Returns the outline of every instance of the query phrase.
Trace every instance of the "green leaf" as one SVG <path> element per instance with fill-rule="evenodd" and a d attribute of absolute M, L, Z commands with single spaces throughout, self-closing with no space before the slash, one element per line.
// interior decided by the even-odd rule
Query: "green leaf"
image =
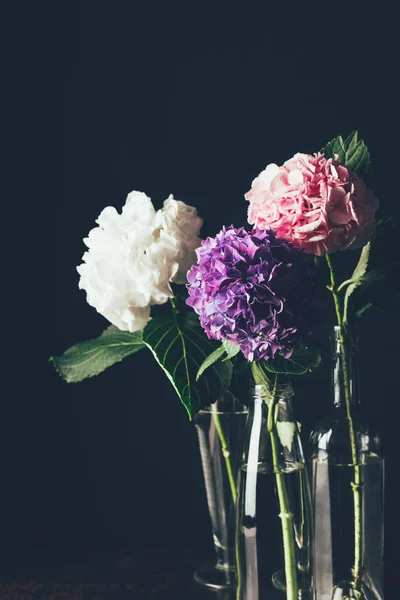
<path fill-rule="evenodd" d="M 251 371 L 255 385 L 263 386 L 265 393 L 263 400 L 270 409 L 274 398 L 271 393 L 272 383 L 269 378 L 268 374 L 265 371 L 265 361 L 253 361 L 251 364 Z"/>
<path fill-rule="evenodd" d="M 270 391 L 271 387 L 271 383 L 265 370 L 265 364 L 267 361 L 262 362 L 263 366 L 261 366 L 260 361 L 255 361 L 251 363 L 251 371 L 255 384 L 265 386 L 266 390 Z"/>
<path fill-rule="evenodd" d="M 367 290 L 364 295 L 368 297 L 370 301 L 357 309 L 355 313 L 357 317 L 361 316 L 366 310 L 373 307 L 378 310 L 398 316 L 400 316 L 400 293 L 389 287 L 376 286 L 372 289 Z"/>
<path fill-rule="evenodd" d="M 198 381 L 201 376 L 204 372 L 207 369 L 220 359 L 225 353 L 225 349 L 222 345 L 221 346 L 212 352 L 203 362 L 199 368 L 196 375 L 196 381 Z"/>
<path fill-rule="evenodd" d="M 61 356 L 50 357 L 50 360 L 53 364 L 58 372 L 67 382 L 72 383 L 79 382 L 85 379 L 99 374 L 109 367 L 145 347 L 141 337 L 142 333 L 141 331 L 133 333 L 122 331 L 113 325 L 110 325 L 98 338 L 78 343 L 70 348 Z"/>
<path fill-rule="evenodd" d="M 196 383 L 196 375 L 201 365 L 216 347 L 206 336 L 199 326 L 195 326 L 193 321 L 188 322 L 185 318 L 177 315 L 173 312 L 154 317 L 147 325 L 143 331 L 143 341 L 149 348 L 171 382 L 181 401 L 186 408 L 190 419 L 201 408 L 207 406 L 215 401 L 228 389 L 232 374 L 232 362 L 216 363 L 210 366 L 200 380 Z"/>
<path fill-rule="evenodd" d="M 196 376 L 196 381 L 199 379 L 206 369 L 207 369 L 213 364 L 218 361 L 226 354 L 226 355 L 221 362 L 225 362 L 236 356 L 240 350 L 240 346 L 233 343 L 227 340 L 223 340 L 222 345 L 213 352 L 204 360 L 199 369 Z"/>
<path fill-rule="evenodd" d="M 228 340 L 224 339 L 222 343 L 224 349 L 227 355 L 223 360 L 224 361 L 229 360 L 237 355 L 240 351 L 240 346 Z"/>
<path fill-rule="evenodd" d="M 368 309 L 373 307 L 373 304 L 370 302 L 368 302 L 368 303 L 358 309 L 355 313 L 356 316 L 359 317 Z"/>
<path fill-rule="evenodd" d="M 253 383 L 253 379 L 251 373 L 251 367 L 250 363 L 246 361 L 243 356 L 243 364 L 238 363 L 238 360 L 235 362 L 230 390 L 241 402 L 247 406 L 249 401 L 249 386 Z M 244 355 L 239 355 L 239 359 Z"/>
<path fill-rule="evenodd" d="M 381 288 L 376 290 L 376 294 L 372 295 L 373 305 L 379 310 L 390 313 L 395 315 L 400 316 L 400 293 L 395 290 L 391 288 Z"/>
<path fill-rule="evenodd" d="M 348 159 L 352 159 L 357 150 L 358 144 L 358 133 L 359 132 L 355 131 L 349 135 L 343 143 L 343 148 L 347 155 Z M 346 153 L 346 148 L 347 148 L 347 152 Z"/>
<path fill-rule="evenodd" d="M 359 260 L 351 278 L 355 280 L 360 279 L 367 271 L 371 245 L 369 241 L 369 243 L 363 247 Z M 362 282 L 358 281 L 352 283 L 347 287 L 344 299 L 344 314 L 343 319 L 345 323 L 347 323 L 348 313 L 348 306 L 350 297 L 356 288 Z"/>
<path fill-rule="evenodd" d="M 352 315 L 360 316 L 369 308 L 374 307 L 380 310 L 386 310 L 400 316 L 399 302 L 400 286 L 400 275 L 398 247 L 398 241 L 400 237 L 400 220 L 396 217 L 391 217 L 379 221 L 369 243 L 370 247 L 367 272 L 362 277 L 360 284 L 353 290 L 347 309 L 346 320 L 350 321 Z"/>
<path fill-rule="evenodd" d="M 385 265 L 376 269 L 367 271 L 367 272 L 357 280 L 363 285 L 370 285 L 379 282 L 384 279 L 390 274 L 395 274 L 400 275 L 400 263 L 393 263 L 395 264 Z"/>
<path fill-rule="evenodd" d="M 371 237 L 370 243 L 371 247 L 369 263 L 369 269 L 375 269 L 382 266 L 398 262 L 398 246 L 400 235 L 400 220 L 397 216 L 379 220 Z"/>
<path fill-rule="evenodd" d="M 343 138 L 339 136 L 327 144 L 321 151 L 326 158 L 337 158 L 338 161 L 343 164 L 352 172 L 359 175 L 361 177 L 365 177 L 368 173 L 370 169 L 370 154 L 363 140 L 358 139 L 358 132 L 354 130 L 343 142 Z"/>
<path fill-rule="evenodd" d="M 188 312 L 184 309 L 180 314 L 180 319 L 182 322 L 185 329 L 195 329 L 199 331 L 203 331 L 200 323 L 199 316 L 193 311 Z"/>
<path fill-rule="evenodd" d="M 292 356 L 289 358 L 285 358 L 281 355 L 276 356 L 275 358 L 264 361 L 264 366 L 267 371 L 271 373 L 278 373 L 290 375 L 301 375 L 320 365 L 321 357 L 319 350 L 315 348 L 310 348 L 308 349 L 299 349 L 293 352 Z"/>
<path fill-rule="evenodd" d="M 335 158 L 336 154 L 339 161 L 342 163 L 345 157 L 345 152 L 343 140 L 341 136 L 339 136 L 328 143 L 320 152 L 327 158 Z"/>
<path fill-rule="evenodd" d="M 278 435 L 281 443 L 284 447 L 288 448 L 289 452 L 291 452 L 292 448 L 293 441 L 294 435 L 296 431 L 296 425 L 294 422 L 286 421 L 277 421 L 276 426 Z"/>

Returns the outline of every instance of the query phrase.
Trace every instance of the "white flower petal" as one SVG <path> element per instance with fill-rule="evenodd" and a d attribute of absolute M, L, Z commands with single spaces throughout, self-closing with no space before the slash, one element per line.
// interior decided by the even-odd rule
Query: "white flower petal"
<path fill-rule="evenodd" d="M 164 202 L 163 208 L 158 212 L 163 234 L 164 236 L 168 235 L 172 237 L 177 245 L 178 252 L 177 253 L 178 267 L 173 277 L 174 283 L 186 283 L 186 274 L 190 268 L 196 261 L 195 249 L 201 245 L 201 241 L 199 234 L 203 221 L 197 214 L 196 208 L 186 205 L 183 201 L 175 200 L 172 194 Z"/>
<path fill-rule="evenodd" d="M 135 331 L 142 329 L 150 318 L 150 305 L 165 303 L 173 294 L 170 284 L 173 280 L 185 282 L 186 272 L 197 259 L 193 249 L 200 246 L 201 240 L 197 237 L 202 223 L 196 209 L 176 200 L 171 195 L 165 202 L 162 210 L 156 212 L 150 198 L 142 192 L 134 191 L 128 194 L 120 215 L 114 207 L 107 207 L 102 211 L 97 220 L 98 226 L 91 230 L 84 242 L 89 249 L 82 257 L 83 263 L 76 268 L 80 276 L 79 287 L 87 292 L 87 302 L 112 323 L 122 330 Z"/>

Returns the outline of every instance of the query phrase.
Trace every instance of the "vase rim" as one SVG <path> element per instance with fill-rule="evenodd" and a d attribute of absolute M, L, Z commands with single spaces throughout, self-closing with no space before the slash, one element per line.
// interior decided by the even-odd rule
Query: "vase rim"
<path fill-rule="evenodd" d="M 247 407 L 243 405 L 242 409 L 238 410 L 212 410 L 211 406 L 199 410 L 198 413 L 207 413 L 205 414 L 211 413 L 220 415 L 227 414 L 246 414 L 248 413 L 248 409 Z"/>
<path fill-rule="evenodd" d="M 342 329 L 346 332 L 351 332 L 352 334 L 360 332 L 359 331 L 359 325 L 357 324 L 348 324 L 340 326 L 336 324 L 337 325 L 332 326 L 332 331 L 334 332 L 338 332 Z"/>
<path fill-rule="evenodd" d="M 276 399 L 289 399 L 294 396 L 294 392 L 293 387 L 291 382 L 288 382 L 277 385 L 275 389 L 275 395 Z M 269 393 L 265 385 L 260 384 L 256 384 L 251 387 L 249 393 L 250 397 L 256 401 L 264 401 L 267 396 L 268 398 Z"/>
<path fill-rule="evenodd" d="M 353 324 L 344 326 L 334 325 L 331 330 L 331 341 L 340 343 L 342 340 L 342 335 L 346 339 L 351 343 L 358 344 L 360 329 L 358 324 Z"/>

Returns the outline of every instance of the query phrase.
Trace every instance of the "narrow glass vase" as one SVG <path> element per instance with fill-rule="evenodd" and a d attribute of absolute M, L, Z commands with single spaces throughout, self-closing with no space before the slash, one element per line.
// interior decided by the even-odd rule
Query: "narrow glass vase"
<path fill-rule="evenodd" d="M 240 403 L 229 391 L 222 398 L 205 410 L 199 410 L 194 419 L 198 437 L 209 512 L 211 520 L 212 531 L 216 556 L 216 563 L 202 566 L 196 569 L 194 573 L 194 579 L 199 583 L 215 590 L 234 590 L 236 585 L 235 542 L 235 523 L 236 485 L 244 431 L 248 412 L 247 407 Z"/>
<path fill-rule="evenodd" d="M 357 337 L 355 328 L 346 328 L 335 326 L 332 336 L 333 355 L 332 370 L 332 394 L 333 406 L 330 414 L 316 426 L 311 435 L 313 516 L 315 525 L 314 534 L 314 572 L 315 600 L 344 600 L 349 598 L 360 600 L 383 600 L 383 520 L 384 498 L 384 462 L 381 456 L 380 440 L 363 414 L 358 395 L 357 350 Z"/>
<path fill-rule="evenodd" d="M 312 528 L 311 523 L 311 501 L 308 477 L 297 423 L 294 417 L 292 407 L 293 390 L 291 384 L 275 387 L 273 398 L 263 385 L 256 385 L 251 398 L 238 485 L 237 528 L 237 600 L 271 600 L 275 598 L 291 600 L 310 599 L 312 590 L 311 553 Z"/>

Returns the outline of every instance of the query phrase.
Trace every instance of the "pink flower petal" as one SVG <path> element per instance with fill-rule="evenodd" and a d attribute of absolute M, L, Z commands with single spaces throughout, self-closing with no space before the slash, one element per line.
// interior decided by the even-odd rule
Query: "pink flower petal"
<path fill-rule="evenodd" d="M 374 194 L 366 188 L 364 181 L 338 162 L 337 157 L 328 160 L 321 154 L 310 155 L 297 153 L 280 167 L 274 164 L 269 165 L 253 182 L 252 189 L 245 195 L 250 203 L 248 212 L 249 222 L 265 229 L 270 228 L 275 231 L 279 238 L 287 240 L 297 247 L 318 255 L 338 250 L 357 243 L 358 239 L 363 243 L 367 242 L 375 224 L 374 212 L 379 204 Z"/>

